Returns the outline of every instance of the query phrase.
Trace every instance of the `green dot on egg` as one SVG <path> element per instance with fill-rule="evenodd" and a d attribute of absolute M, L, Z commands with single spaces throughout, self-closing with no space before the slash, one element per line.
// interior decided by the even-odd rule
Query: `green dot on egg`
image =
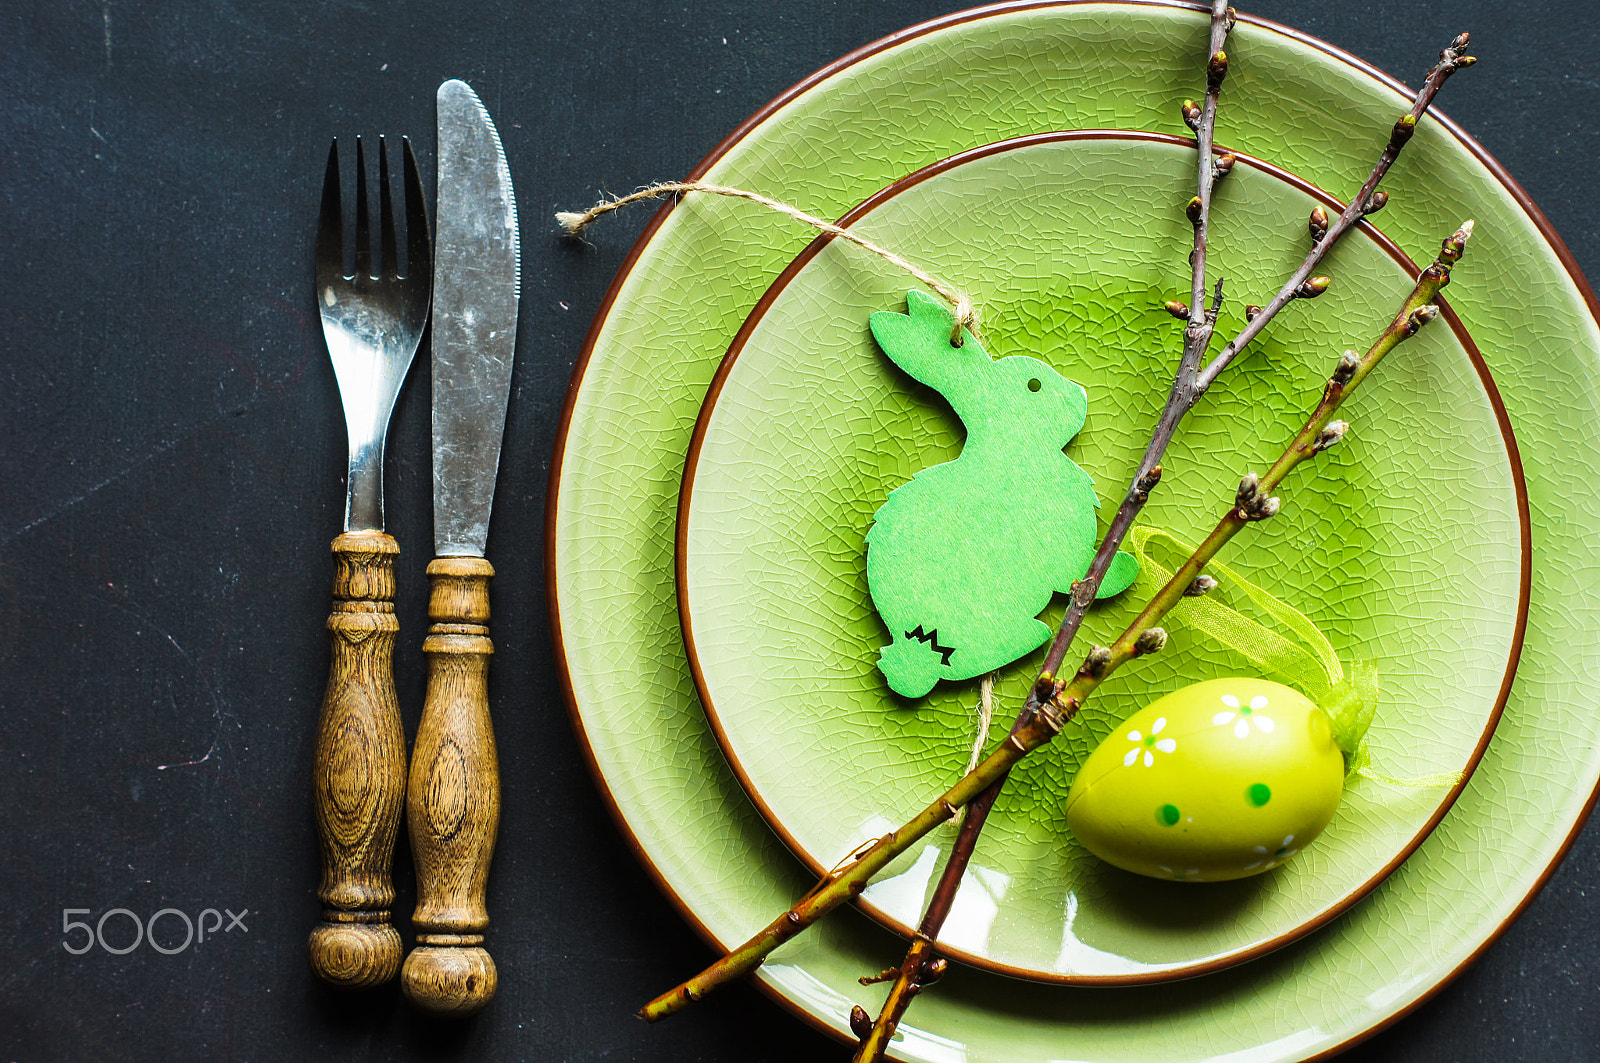
<path fill-rule="evenodd" d="M 1175 805 L 1169 804 L 1164 804 L 1158 809 L 1157 814 L 1158 821 L 1164 825 L 1169 827 L 1175 825 L 1178 821 L 1180 817 L 1180 811 Z"/>
<path fill-rule="evenodd" d="M 1271 790 L 1265 783 L 1254 783 L 1247 789 L 1247 797 L 1250 803 L 1257 808 L 1265 806 L 1271 800 Z"/>

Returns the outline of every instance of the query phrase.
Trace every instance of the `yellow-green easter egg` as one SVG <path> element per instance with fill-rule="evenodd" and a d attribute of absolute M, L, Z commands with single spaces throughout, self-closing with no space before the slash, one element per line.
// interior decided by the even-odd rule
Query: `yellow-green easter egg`
<path fill-rule="evenodd" d="M 1086 758 L 1067 796 L 1066 815 L 1073 833 L 1086 848 L 1113 865 L 1145 876 L 1184 881 L 1219 881 L 1254 875 L 1279 865 L 1310 843 L 1329 823 L 1342 796 L 1345 770 L 1327 715 L 1304 695 L 1287 686 L 1255 678 L 1228 678 L 1194 684 L 1163 697 L 1123 722 Z"/>

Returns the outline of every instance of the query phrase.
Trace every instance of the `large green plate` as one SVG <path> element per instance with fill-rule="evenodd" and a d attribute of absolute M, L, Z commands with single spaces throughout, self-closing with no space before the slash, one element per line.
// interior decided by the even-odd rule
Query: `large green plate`
<path fill-rule="evenodd" d="M 1323 1054 L 1364 1036 L 1417 1004 L 1492 941 L 1544 880 L 1582 822 L 1600 776 L 1600 609 L 1591 591 L 1600 568 L 1600 505 L 1581 472 L 1600 463 L 1599 332 L 1589 291 L 1518 188 L 1456 128 L 1425 122 L 1390 176 L 1384 230 L 1406 247 L 1429 247 L 1467 213 L 1479 220 L 1470 258 L 1449 292 L 1500 385 L 1527 472 L 1535 552 L 1526 644 L 1513 691 L 1491 747 L 1449 816 L 1395 874 L 1323 930 L 1253 963 L 1185 982 L 1104 991 L 1026 983 L 959 966 L 909 1014 L 895 1052 L 915 1060 L 1292 1060 Z M 692 196 L 654 221 L 607 298 L 573 382 L 552 474 L 549 535 L 551 603 L 574 715 L 604 793 L 646 864 L 710 941 L 735 944 L 788 905 L 811 881 L 741 792 L 707 725 L 682 651 L 673 585 L 673 521 L 684 454 L 705 389 L 742 320 L 810 237 L 744 203 Z M 1205 17 L 1187 6 L 1098 4 L 1007 6 L 943 18 L 851 55 L 775 101 L 720 146 L 696 174 L 770 194 L 834 216 L 927 163 L 1013 136 L 1067 128 L 1173 129 L 1175 101 L 1198 91 Z M 1342 195 L 1358 184 L 1408 96 L 1398 85 L 1319 43 L 1241 18 L 1234 37 L 1223 141 Z M 875 1002 L 854 980 L 899 958 L 899 939 L 842 912 L 775 953 L 758 978 L 794 1011 L 843 1036 L 849 1004 Z"/>
<path fill-rule="evenodd" d="M 903 309 L 905 276 L 859 248 L 824 236 L 787 268 L 743 326 L 713 383 L 691 446 L 680 506 L 679 593 L 689 658 L 711 723 L 739 778 L 771 825 L 817 874 L 911 815 L 963 771 L 973 738 L 977 681 L 943 685 L 917 704 L 894 697 L 873 664 L 886 635 L 867 590 L 863 545 L 876 508 L 918 470 L 958 458 L 963 434 L 940 397 L 908 381 L 877 348 L 863 324 L 875 309 Z M 1407 343 L 1342 411 L 1356 426 L 1349 442 L 1285 484 L 1286 511 L 1229 550 L 1243 576 L 1303 609 L 1349 656 L 1374 659 L 1382 676 L 1383 712 L 1368 737 L 1373 758 L 1390 774 L 1471 771 L 1489 740 L 1521 641 L 1524 601 L 1521 472 L 1482 360 L 1450 320 Z M 847 226 L 961 284 L 984 309 L 988 353 L 1035 355 L 1089 391 L 1089 421 L 1068 449 L 1113 504 L 1132 477 L 1169 384 L 1181 328 L 1160 306 L 1187 286 L 1192 229 L 1177 206 L 1194 193 L 1194 142 L 1147 134 L 1081 131 L 1028 137 L 979 148 L 921 170 L 850 212 Z M 1175 620 L 1169 649 L 1109 681 L 1064 736 L 1015 770 L 939 940 L 948 954 L 1003 973 L 1076 984 L 1129 984 L 1195 976 L 1259 955 L 1323 924 L 1367 893 L 1444 815 L 1458 787 L 1405 788 L 1356 779 L 1323 838 L 1273 874 L 1220 886 L 1155 882 L 1104 865 L 1074 841 L 1061 812 L 1076 767 L 1118 722 L 1162 694 L 1249 666 Z M 1167 474 L 1141 519 L 1195 543 L 1210 531 L 1244 470 L 1265 468 L 1302 424 L 1340 350 L 1370 341 L 1410 291 L 1418 267 L 1364 226 L 1323 262 L 1340 285 L 1318 301 L 1298 303 L 1187 419 L 1163 461 Z M 1305 255 L 1305 218 L 1328 198 L 1244 156 L 1215 196 L 1209 266 L 1237 293 L 1221 327 L 1242 328 L 1242 302 L 1266 297 Z M 906 934 L 919 920 L 955 831 L 952 825 L 910 851 L 863 894 L 864 907 Z M 1083 644 L 1110 644 L 1161 584 L 1146 574 L 1125 594 L 1090 611 Z M 998 715 L 986 748 L 998 744 L 1041 664 L 1043 648 L 997 675 Z M 995 506 L 1016 509 L 1052 484 L 1001 485 Z"/>

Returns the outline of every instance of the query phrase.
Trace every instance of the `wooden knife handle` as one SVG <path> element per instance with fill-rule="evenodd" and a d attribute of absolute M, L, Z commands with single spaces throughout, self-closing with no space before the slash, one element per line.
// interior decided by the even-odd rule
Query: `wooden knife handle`
<path fill-rule="evenodd" d="M 393 649 L 398 626 L 394 611 L 396 541 L 380 531 L 341 534 L 331 545 L 336 564 L 332 610 L 326 624 L 331 640 L 331 669 L 320 713 L 313 771 L 314 808 L 322 849 L 322 877 L 318 896 L 324 906 L 323 919 L 311 932 L 307 950 L 312 968 L 325 981 L 350 988 L 377 985 L 393 978 L 401 964 L 401 940 L 389 917 L 395 895 L 389 869 L 404 797 L 405 775 L 404 737 L 392 677 Z"/>
<path fill-rule="evenodd" d="M 498 984 L 495 964 L 481 945 L 488 918 L 484 892 L 498 826 L 500 799 L 497 753 L 487 702 L 487 669 L 494 648 L 488 635 L 490 563 L 477 557 L 440 557 L 429 564 L 431 629 L 422 647 L 428 662 L 427 691 L 412 758 L 407 805 L 408 828 L 417 872 L 418 904 L 413 918 L 417 946 L 405 960 L 401 983 L 408 998 L 425 1011 L 452 1016 L 472 1015 L 490 1001 Z"/>

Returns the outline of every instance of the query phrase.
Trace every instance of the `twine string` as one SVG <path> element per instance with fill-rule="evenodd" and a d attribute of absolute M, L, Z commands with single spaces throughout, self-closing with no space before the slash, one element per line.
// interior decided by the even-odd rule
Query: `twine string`
<path fill-rule="evenodd" d="M 743 189 L 696 181 L 657 183 L 627 195 L 602 201 L 584 212 L 558 212 L 555 219 L 569 235 L 577 235 L 598 218 L 636 202 L 695 191 L 747 200 L 769 208 L 832 236 L 846 240 L 881 258 L 909 274 L 949 303 L 955 311 L 950 343 L 957 348 L 963 345 L 963 330 L 976 336 L 978 320 L 976 306 L 968 295 L 944 283 L 898 254 L 840 226 L 769 197 Z"/>
<path fill-rule="evenodd" d="M 976 710 L 977 721 L 975 738 L 972 745 L 968 764 L 963 774 L 970 774 L 978 765 L 993 718 L 993 691 L 996 677 L 996 673 L 991 672 L 983 677 L 980 684 L 979 698 Z"/>

